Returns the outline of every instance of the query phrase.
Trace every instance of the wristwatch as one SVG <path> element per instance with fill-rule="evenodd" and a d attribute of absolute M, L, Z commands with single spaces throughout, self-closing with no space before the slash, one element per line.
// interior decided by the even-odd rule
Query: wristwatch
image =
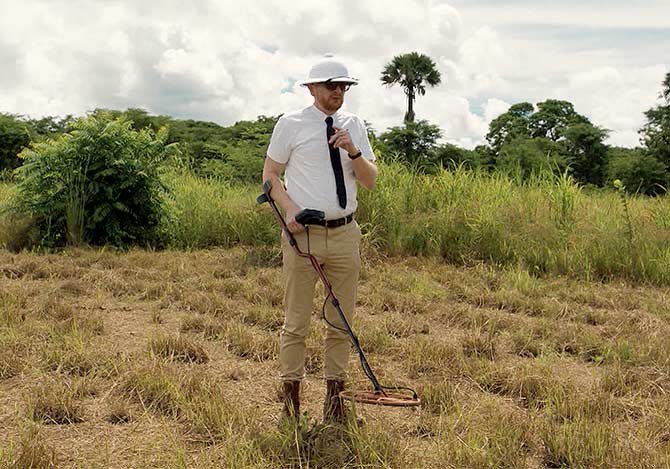
<path fill-rule="evenodd" d="M 362 151 L 359 150 L 357 153 L 353 154 L 353 155 L 348 153 L 349 158 L 352 160 L 354 160 L 362 156 Z"/>

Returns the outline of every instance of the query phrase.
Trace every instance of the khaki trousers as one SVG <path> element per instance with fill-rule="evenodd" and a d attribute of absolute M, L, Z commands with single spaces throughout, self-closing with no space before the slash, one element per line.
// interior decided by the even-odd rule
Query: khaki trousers
<path fill-rule="evenodd" d="M 298 381 L 304 379 L 305 349 L 305 342 L 308 335 L 313 306 L 315 284 L 319 279 L 309 259 L 297 256 L 283 234 L 282 237 L 283 267 L 285 292 L 284 301 L 286 315 L 280 338 L 280 378 L 284 381 Z M 334 229 L 318 226 L 309 226 L 307 230 L 294 236 L 300 250 L 305 253 L 310 252 L 322 266 L 344 313 L 350 325 L 353 317 L 360 266 L 360 255 L 359 250 L 361 235 L 359 227 L 355 220 L 348 224 Z M 325 356 L 324 373 L 326 379 L 344 380 L 346 376 L 350 346 L 349 334 L 327 325 L 325 344 Z M 328 321 L 338 327 L 345 327 L 329 298 L 325 310 Z"/>

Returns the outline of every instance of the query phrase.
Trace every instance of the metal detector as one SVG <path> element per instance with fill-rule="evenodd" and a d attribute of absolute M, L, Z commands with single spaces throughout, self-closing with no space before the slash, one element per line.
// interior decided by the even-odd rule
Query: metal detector
<path fill-rule="evenodd" d="M 257 204 L 268 202 L 272 209 L 286 236 L 289 243 L 296 254 L 301 257 L 308 258 L 321 279 L 327 294 L 327 298 L 331 298 L 331 303 L 337 312 L 344 325 L 354 347 L 359 356 L 362 369 L 372 383 L 374 389 L 369 391 L 361 390 L 340 392 L 340 397 L 348 400 L 366 404 L 403 407 L 420 406 L 421 400 L 412 388 L 396 386 L 384 386 L 380 384 L 369 364 L 358 340 L 344 314 L 321 265 L 312 254 L 301 252 L 295 240 L 270 193 L 272 186 L 271 180 L 266 180 L 263 185 L 264 193 L 257 198 Z M 304 225 L 318 224 L 326 218 L 324 212 L 311 209 L 304 209 L 296 215 L 296 221 Z"/>

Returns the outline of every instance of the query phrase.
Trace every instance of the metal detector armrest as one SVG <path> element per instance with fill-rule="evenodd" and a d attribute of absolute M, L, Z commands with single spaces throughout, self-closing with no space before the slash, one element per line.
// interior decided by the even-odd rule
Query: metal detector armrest
<path fill-rule="evenodd" d="M 269 179 L 264 182 L 263 187 L 263 194 L 259 195 L 256 200 L 258 204 L 262 204 L 269 201 L 273 200 L 270 195 L 270 193 L 272 186 L 271 179 L 270 181 Z"/>

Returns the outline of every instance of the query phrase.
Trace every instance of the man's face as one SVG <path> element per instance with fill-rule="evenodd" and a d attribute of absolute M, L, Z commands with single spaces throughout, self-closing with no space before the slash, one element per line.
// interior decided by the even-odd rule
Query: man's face
<path fill-rule="evenodd" d="M 314 84 L 309 84 L 308 87 L 318 107 L 330 113 L 334 113 L 342 106 L 344 99 L 344 93 L 348 90 L 350 85 L 346 83 L 318 83 Z"/>

